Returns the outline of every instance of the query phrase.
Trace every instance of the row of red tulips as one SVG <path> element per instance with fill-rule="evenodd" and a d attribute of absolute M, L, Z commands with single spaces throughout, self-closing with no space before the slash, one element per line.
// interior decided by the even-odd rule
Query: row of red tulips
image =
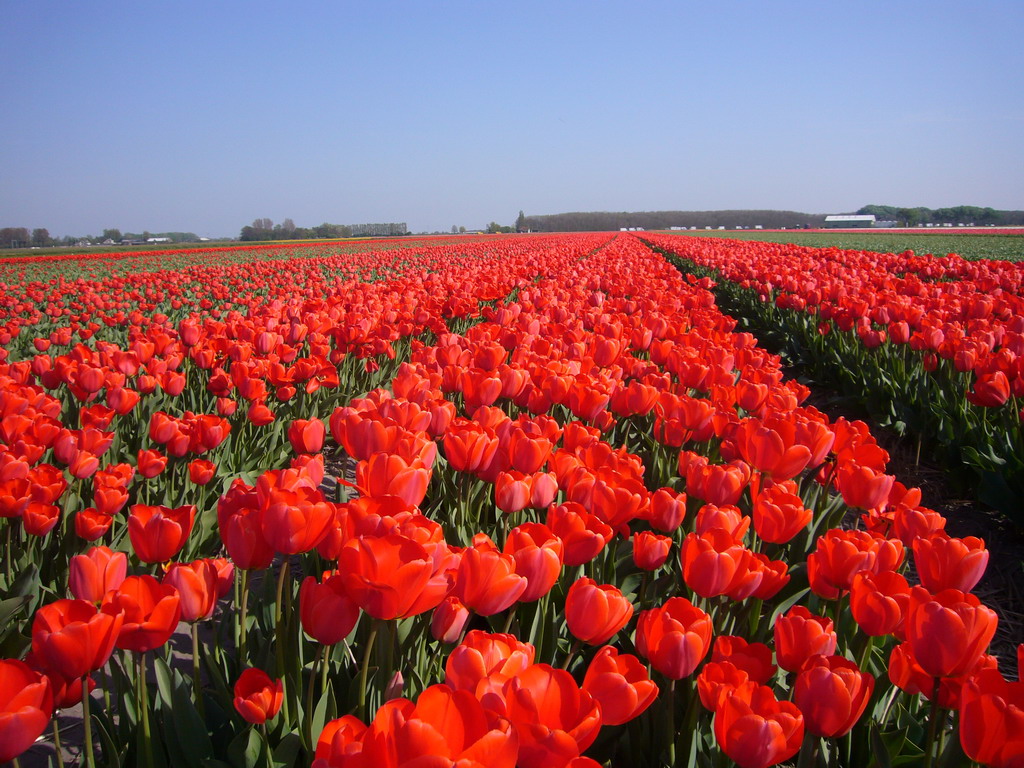
<path fill-rule="evenodd" d="M 954 255 L 941 258 L 904 254 L 887 254 L 722 240 L 653 236 L 648 239 L 662 249 L 678 255 L 695 269 L 720 281 L 717 293 L 733 311 L 749 319 L 818 376 L 851 387 L 871 409 L 875 419 L 935 447 L 947 464 L 973 469 L 982 498 L 1023 525 L 1024 475 L 1024 432 L 1018 400 L 1024 392 L 1024 268 L 1020 263 L 988 260 L 968 261 Z"/>
<path fill-rule="evenodd" d="M 269 294 L 248 299 L 247 315 L 181 317 L 138 328 L 124 345 L 101 343 L 6 366 L 4 401 L 22 420 L 4 421 L 7 529 L 19 571 L 39 567 L 49 598 L 30 593 L 32 665 L 7 660 L 4 673 L 26 692 L 0 758 L 11 758 L 47 725 L 50 705 L 72 705 L 93 680 L 105 702 L 87 709 L 87 755 L 95 729 L 107 762 L 192 764 L 443 765 L 592 765 L 597 761 L 709 766 L 726 754 L 741 766 L 767 766 L 793 758 L 857 765 L 903 758 L 954 763 L 962 753 L 994 765 L 1012 765 L 1023 747 L 1012 730 L 1022 697 L 983 654 L 995 630 L 995 614 L 970 594 L 988 559 L 982 542 L 946 537 L 942 519 L 884 471 L 887 458 L 861 423 L 835 422 L 799 404 L 807 391 L 782 377 L 778 362 L 717 311 L 706 284 L 689 284 L 634 238 L 577 237 L 464 248 L 468 259 L 441 248 L 420 255 L 433 272 L 394 273 L 385 285 L 339 281 L 318 301 Z M 174 666 L 173 635 L 180 619 L 192 624 L 191 664 Z M 49 531 L 30 533 L 28 519 L 60 500 Z M 328 462 L 329 488 L 321 455 L 341 450 L 355 467 Z M 904 575 L 909 546 L 922 585 L 911 587 Z M 107 545 L 80 552 L 82 533 Z M 503 278 L 485 277 L 500 259 Z"/>

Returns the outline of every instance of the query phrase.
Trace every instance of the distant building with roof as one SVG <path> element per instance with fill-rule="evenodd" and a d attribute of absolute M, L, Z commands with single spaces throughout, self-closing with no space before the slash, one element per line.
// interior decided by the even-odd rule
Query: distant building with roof
<path fill-rule="evenodd" d="M 826 215 L 824 225 L 827 228 L 853 228 L 862 227 L 866 228 L 875 226 L 876 218 L 874 215 L 855 215 Z"/>

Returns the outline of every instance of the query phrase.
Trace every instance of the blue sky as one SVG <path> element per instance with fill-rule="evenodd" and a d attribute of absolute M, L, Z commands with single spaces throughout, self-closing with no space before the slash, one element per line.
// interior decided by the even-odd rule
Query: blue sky
<path fill-rule="evenodd" d="M 795 2 L 362 2 L 89 2 L 0 0 L 0 93 L 6 105 L 0 127 L 0 226 L 47 227 L 53 235 L 98 233 L 104 228 L 193 231 L 206 236 L 234 235 L 256 217 L 293 218 L 298 226 L 405 220 L 414 232 L 512 223 L 520 208 L 530 214 L 583 210 L 782 208 L 816 212 L 849 211 L 868 203 L 937 207 L 962 204 L 1024 209 L 1024 45 L 1024 2 L 799 3 Z"/>

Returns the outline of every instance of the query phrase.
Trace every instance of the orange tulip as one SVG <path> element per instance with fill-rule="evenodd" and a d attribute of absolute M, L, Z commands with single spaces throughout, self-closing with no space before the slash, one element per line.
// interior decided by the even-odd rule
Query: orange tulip
<path fill-rule="evenodd" d="M 786 701 L 779 702 L 771 688 L 748 682 L 737 687 L 730 696 L 721 697 L 714 721 L 715 736 L 721 750 L 742 768 L 766 768 L 788 759 L 798 752 L 804 735 L 804 719 L 796 705 Z"/>
<path fill-rule="evenodd" d="M 646 669 L 635 655 L 621 654 L 612 646 L 605 646 L 591 659 L 581 688 L 592 695 L 601 705 L 602 719 L 605 724 L 620 725 L 638 716 L 653 703 L 659 692 L 658 686 L 651 680 Z"/>

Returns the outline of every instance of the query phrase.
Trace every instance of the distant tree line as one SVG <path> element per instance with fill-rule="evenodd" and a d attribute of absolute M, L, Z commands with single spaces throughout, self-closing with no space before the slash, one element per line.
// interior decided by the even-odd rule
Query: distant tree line
<path fill-rule="evenodd" d="M 268 218 L 256 218 L 252 224 L 242 228 L 239 239 L 245 241 L 288 240 L 329 239 L 364 236 L 397 236 L 409 234 L 406 223 L 402 222 L 392 223 L 346 225 L 325 223 L 314 227 L 297 227 L 290 217 L 277 224 Z"/>
<path fill-rule="evenodd" d="M 117 228 L 104 229 L 101 235 L 70 235 L 59 238 L 52 238 L 47 228 L 36 228 L 30 231 L 23 227 L 7 227 L 0 230 L 0 248 L 20 248 L 70 246 L 81 244 L 119 244 L 130 241 L 143 242 L 151 238 L 165 238 L 171 242 L 178 243 L 199 242 L 199 236 L 191 232 L 173 232 L 151 233 L 147 231 L 140 233 L 122 232 Z"/>
<path fill-rule="evenodd" d="M 761 226 L 767 229 L 810 227 L 821 227 L 824 223 L 825 214 L 810 214 L 791 211 L 769 210 L 718 210 L 712 211 L 596 212 L 579 212 L 526 216 L 521 213 L 516 222 L 516 228 L 520 231 L 548 232 L 571 231 L 612 231 L 624 228 L 641 228 L 646 230 L 665 229 L 676 227 L 716 228 L 720 226 L 728 228 Z"/>
<path fill-rule="evenodd" d="M 1016 210 L 998 210 L 988 207 L 966 206 L 932 209 L 921 207 L 910 208 L 881 205 L 867 205 L 858 210 L 856 214 L 875 215 L 877 220 L 895 221 L 902 225 L 914 227 L 920 224 L 973 224 L 979 226 L 1017 226 L 1024 225 L 1024 211 Z"/>
<path fill-rule="evenodd" d="M 551 232 L 572 231 L 612 231 L 624 228 L 652 230 L 675 227 L 748 228 L 759 226 L 767 229 L 823 227 L 826 214 L 814 214 L 782 210 L 714 210 L 708 211 L 596 212 L 578 212 L 527 216 L 521 210 L 514 226 L 517 231 Z M 979 226 L 1024 226 L 1024 211 L 962 206 L 937 209 L 868 205 L 855 212 L 862 215 L 874 214 L 879 221 L 896 221 L 899 225 L 914 226 L 921 224 L 973 224 Z"/>

